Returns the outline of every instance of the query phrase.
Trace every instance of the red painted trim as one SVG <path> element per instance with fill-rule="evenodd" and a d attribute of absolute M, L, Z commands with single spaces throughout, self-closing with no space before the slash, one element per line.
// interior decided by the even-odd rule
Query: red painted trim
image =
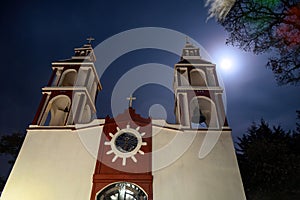
<path fill-rule="evenodd" d="M 106 180 L 152 180 L 153 178 L 153 176 L 152 175 L 142 174 L 95 174 L 93 177 L 93 179 L 97 181 Z"/>
<path fill-rule="evenodd" d="M 38 120 L 40 116 L 42 113 L 41 113 L 47 97 L 47 94 L 43 94 L 42 98 L 38 107 L 37 111 L 33 120 L 31 124 L 34 125 L 38 125 Z"/>
<path fill-rule="evenodd" d="M 101 141 L 98 152 L 98 159 L 96 163 L 95 171 L 93 177 L 93 185 L 91 193 L 91 200 L 95 200 L 98 193 L 107 186 L 112 183 L 125 181 L 126 182 L 130 182 L 136 184 L 142 188 L 148 195 L 148 199 L 151 200 L 153 199 L 153 187 L 152 164 L 152 127 L 151 118 L 144 118 L 137 114 L 133 108 L 129 108 L 115 118 L 106 117 L 102 135 L 101 136 Z M 114 154 L 108 155 L 105 153 L 110 150 L 110 146 L 104 145 L 104 141 L 109 141 L 111 138 L 109 133 L 113 134 L 117 132 L 117 126 L 121 129 L 126 127 L 128 125 L 135 130 L 139 125 L 140 129 L 139 132 L 144 132 L 146 133 L 142 140 L 148 144 L 140 149 L 145 152 L 145 155 L 140 155 L 136 154 L 135 156 L 139 162 L 135 163 L 129 159 L 125 167 L 121 165 L 121 158 L 117 159 L 112 165 L 111 161 Z M 145 172 L 136 173 L 140 168 L 145 169 Z M 110 166 L 106 165 L 107 161 Z"/>
<path fill-rule="evenodd" d="M 47 85 L 49 88 L 51 86 L 53 82 L 55 77 L 56 77 L 57 68 L 56 67 L 53 71 L 51 76 Z"/>

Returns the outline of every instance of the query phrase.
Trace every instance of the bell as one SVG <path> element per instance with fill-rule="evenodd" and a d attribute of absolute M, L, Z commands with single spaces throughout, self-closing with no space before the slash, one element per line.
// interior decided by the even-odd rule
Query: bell
<path fill-rule="evenodd" d="M 200 113 L 199 122 L 202 123 L 206 121 L 206 118 L 202 113 L 200 109 Z"/>
<path fill-rule="evenodd" d="M 194 109 L 193 114 L 191 121 L 194 123 L 198 124 L 205 123 L 206 119 L 206 117 L 202 114 L 201 109 L 197 110 L 199 109 Z"/>
<path fill-rule="evenodd" d="M 67 105 L 64 110 L 64 112 L 69 112 Z"/>

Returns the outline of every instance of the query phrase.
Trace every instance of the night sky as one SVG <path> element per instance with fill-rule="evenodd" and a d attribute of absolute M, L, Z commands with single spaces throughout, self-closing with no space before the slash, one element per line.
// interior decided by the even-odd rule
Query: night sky
<path fill-rule="evenodd" d="M 52 71 L 51 62 L 57 60 L 70 58 L 73 54 L 73 48 L 80 47 L 86 43 L 86 38 L 91 36 L 96 39 L 93 43 L 94 47 L 114 35 L 127 30 L 142 27 L 159 27 L 171 29 L 182 33 L 193 39 L 203 46 L 211 58 L 211 61 L 219 66 L 222 59 L 229 58 L 233 61 L 232 70 L 226 70 L 218 69 L 225 86 L 227 102 L 227 116 L 234 138 L 243 134 L 253 121 L 258 121 L 263 118 L 272 125 L 281 125 L 286 129 L 294 129 L 296 121 L 296 110 L 300 108 L 299 102 L 300 96 L 299 87 L 289 86 L 278 86 L 271 71 L 263 66 L 267 61 L 267 57 L 263 55 L 259 56 L 244 52 L 234 47 L 224 45 L 228 33 L 212 19 L 206 21 L 207 15 L 207 9 L 203 0 L 160 0 L 100 1 L 60 1 L 56 0 L 46 1 L 1 1 L 0 13 L 1 33 L 0 41 L 2 45 L 0 50 L 2 77 L 0 81 L 2 88 L 0 103 L 0 134 L 9 134 L 13 132 L 24 132 L 33 119 L 41 98 L 41 88 L 47 84 Z M 98 94 L 97 103 L 98 117 L 104 117 L 108 114 L 112 115 L 110 105 L 113 88 L 124 73 L 136 66 L 151 63 L 158 63 L 170 66 L 171 70 L 179 59 L 178 55 L 165 51 L 153 49 L 140 49 L 121 56 L 110 65 L 100 78 L 104 90 Z M 146 117 L 151 106 L 158 103 L 166 110 L 168 122 L 174 122 L 174 100 L 173 93 L 165 87 L 158 84 L 147 84 L 138 88 L 134 93 L 137 98 L 133 105 L 137 112 Z M 185 37 L 177 43 L 183 47 L 185 42 Z M 101 55 L 97 55 L 97 61 L 101 60 Z M 171 81 L 174 77 L 168 77 Z M 1 174 L 7 174 L 4 170 Z"/>

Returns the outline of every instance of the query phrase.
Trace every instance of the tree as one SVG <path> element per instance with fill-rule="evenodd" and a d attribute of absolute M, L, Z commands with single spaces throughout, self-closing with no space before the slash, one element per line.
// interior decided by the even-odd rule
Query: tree
<path fill-rule="evenodd" d="M 293 132 L 293 143 L 292 143 L 294 151 L 299 153 L 300 155 L 299 151 L 300 153 L 300 144 L 299 146 L 300 142 L 300 110 L 296 111 L 297 115 L 297 118 L 298 122 L 296 122 L 296 127 L 294 131 Z"/>
<path fill-rule="evenodd" d="M 14 133 L 10 135 L 5 135 L 1 136 L 0 141 L 0 155 L 10 156 L 10 160 L 8 162 L 8 164 L 12 165 L 15 161 L 20 149 L 22 144 L 25 137 L 25 135 L 21 133 Z M 4 177 L 0 176 L 0 191 L 2 191 L 6 181 Z"/>
<path fill-rule="evenodd" d="M 22 144 L 25 137 L 25 135 L 21 133 L 14 133 L 10 135 L 3 135 L 0 139 L 0 154 L 2 154 L 10 156 L 12 158 L 9 161 L 10 164 L 13 164 L 18 154 Z"/>
<path fill-rule="evenodd" d="M 295 135 L 285 131 L 279 126 L 271 128 L 269 126 L 263 119 L 259 125 L 253 124 L 243 136 L 238 138 L 237 146 L 237 155 L 246 195 L 248 200 L 283 199 L 299 199 L 300 195 L 300 153 L 295 147 L 300 145 L 299 140 L 295 140 Z"/>
<path fill-rule="evenodd" d="M 300 83 L 300 0 L 270 0 L 266 1 L 258 0 L 236 0 L 233 5 L 224 3 L 223 7 L 227 5 L 226 11 L 223 11 L 226 15 L 219 16 L 211 12 L 216 12 L 216 9 L 210 9 L 210 14 L 216 16 L 219 22 L 229 34 L 229 36 L 226 43 L 240 48 L 246 51 L 251 51 L 257 54 L 264 53 L 269 53 L 270 56 L 266 66 L 270 68 L 275 75 L 276 79 L 279 84 L 293 84 L 295 85 Z M 232 2 L 232 0 L 226 0 L 223 2 Z"/>
<path fill-rule="evenodd" d="M 1 175 L 0 178 L 0 195 L 2 190 L 3 190 L 5 184 L 5 180 Z"/>
<path fill-rule="evenodd" d="M 298 110 L 296 111 L 297 115 L 297 120 L 298 118 L 299 122 L 296 123 L 296 127 L 295 132 L 296 134 L 300 134 L 300 114 L 300 110 Z"/>

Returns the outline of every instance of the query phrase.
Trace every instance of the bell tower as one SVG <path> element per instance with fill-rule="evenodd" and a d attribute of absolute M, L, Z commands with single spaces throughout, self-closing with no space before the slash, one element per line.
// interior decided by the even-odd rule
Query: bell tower
<path fill-rule="evenodd" d="M 88 43 L 79 48 L 75 48 L 75 54 L 69 59 L 56 61 L 52 63 L 53 72 L 47 86 L 42 88 L 42 92 L 43 96 L 37 112 L 32 124 L 32 125 L 43 126 L 66 126 L 73 125 L 76 123 L 87 123 L 93 120 L 96 113 L 95 102 L 97 94 L 102 88 L 98 77 L 96 71 L 94 63 L 95 63 L 96 59 L 91 43 L 94 38 L 88 38 Z"/>
<path fill-rule="evenodd" d="M 223 90 L 219 84 L 216 71 L 216 65 L 201 58 L 200 53 L 200 49 L 196 47 L 187 40 L 185 46 L 182 51 L 182 55 L 180 61 L 175 65 L 174 82 L 173 86 L 175 95 L 175 110 L 176 122 L 180 124 L 182 129 L 222 129 L 222 127 L 227 126 L 227 122 L 224 109 L 222 97 Z"/>

